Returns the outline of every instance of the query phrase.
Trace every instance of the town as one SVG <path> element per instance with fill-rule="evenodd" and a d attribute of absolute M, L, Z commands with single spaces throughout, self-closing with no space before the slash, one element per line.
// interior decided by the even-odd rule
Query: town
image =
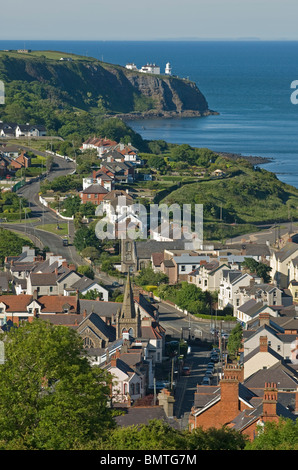
<path fill-rule="evenodd" d="M 298 410 L 298 233 L 292 223 L 282 229 L 269 227 L 264 232 L 242 235 L 220 242 L 197 239 L 191 243 L 185 233 L 178 239 L 174 235 L 175 224 L 172 219 L 167 225 L 163 220 L 148 238 L 131 239 L 120 229 L 131 224 L 140 229 L 141 221 L 137 203 L 152 200 L 150 192 L 143 193 L 143 182 L 154 182 L 155 170 L 146 171 L 146 163 L 136 147 L 101 136 L 94 136 L 82 142 L 80 159 L 50 150 L 34 150 L 34 143 L 46 138 L 46 130 L 43 126 L 2 123 L 0 127 L 3 140 L 0 151 L 2 198 L 8 201 L 2 208 L 1 231 L 10 230 L 27 237 L 19 253 L 4 256 L 1 275 L 0 322 L 2 335 L 26 323 L 41 320 L 74 330 L 80 336 L 90 364 L 109 373 L 112 378 L 110 401 L 112 408 L 122 411 L 114 418 L 120 427 L 145 424 L 151 419 L 160 419 L 175 429 L 219 429 L 226 426 L 253 441 L 267 421 L 277 423 L 281 417 L 296 422 Z M 101 240 L 90 234 L 97 222 L 96 209 L 99 205 L 103 207 L 107 220 L 115 229 L 113 241 Z M 24 176 L 18 170 L 27 171 L 38 157 L 42 171 Z M 209 177 L 216 181 L 226 177 L 223 169 L 213 167 Z M 85 156 L 90 159 L 87 171 L 78 174 L 78 168 Z M 31 138 L 30 145 L 5 143 L 11 139 Z M 1 341 L 1 362 L 5 363 L 5 341 Z M 66 185 L 70 175 L 78 176 L 73 187 Z M 53 184 L 61 177 L 63 189 Z M 15 208 L 6 212 L 8 204 Z M 96 263 L 100 251 L 101 263 Z"/>

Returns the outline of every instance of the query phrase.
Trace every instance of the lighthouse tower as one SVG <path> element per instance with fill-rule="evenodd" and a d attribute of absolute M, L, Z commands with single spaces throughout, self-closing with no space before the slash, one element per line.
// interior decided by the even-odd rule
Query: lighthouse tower
<path fill-rule="evenodd" d="M 166 65 L 165 70 L 165 74 L 167 75 L 171 75 L 172 71 L 169 61 Z"/>

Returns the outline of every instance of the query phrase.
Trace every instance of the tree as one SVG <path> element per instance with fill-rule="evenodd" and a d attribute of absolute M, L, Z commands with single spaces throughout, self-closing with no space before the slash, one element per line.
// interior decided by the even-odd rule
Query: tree
<path fill-rule="evenodd" d="M 4 337 L 5 349 L 5 362 L 0 367 L 0 448 L 6 449 L 68 450 L 86 445 L 90 440 L 97 439 L 113 427 L 112 411 L 107 407 L 110 379 L 106 372 L 99 368 L 91 366 L 85 354 L 80 336 L 73 330 L 63 326 L 55 326 L 36 318 L 32 323 L 23 323 L 20 327 L 11 329 Z"/>
<path fill-rule="evenodd" d="M 141 269 L 138 276 L 136 276 L 134 280 L 137 285 L 141 286 L 152 285 L 156 286 L 163 283 L 167 283 L 168 281 L 168 276 L 160 272 L 154 272 L 154 271 L 151 266 L 147 266 L 147 267 Z"/>
<path fill-rule="evenodd" d="M 281 418 L 277 423 L 269 421 L 265 423 L 263 428 L 259 427 L 257 436 L 255 438 L 252 442 L 248 442 L 246 446 L 246 450 L 298 450 L 298 420 L 293 421 L 290 419 Z"/>
<path fill-rule="evenodd" d="M 242 263 L 242 267 L 247 268 L 250 273 L 254 273 L 256 274 L 263 279 L 263 282 L 266 283 L 270 282 L 271 277 L 270 277 L 269 273 L 272 269 L 271 267 L 261 262 L 257 262 L 255 259 L 251 258 L 245 258 L 243 262 Z"/>
<path fill-rule="evenodd" d="M 237 323 L 237 324 L 232 330 L 228 340 L 227 347 L 228 350 L 230 354 L 236 355 L 241 347 L 243 334 L 242 328 L 240 323 Z"/>
<path fill-rule="evenodd" d="M 143 424 L 139 426 L 134 425 L 124 428 L 118 428 L 109 434 L 108 440 L 104 442 L 103 448 L 111 450 L 172 450 L 185 449 L 185 442 L 186 440 L 183 434 L 161 420 L 152 419 L 147 425 Z"/>
<path fill-rule="evenodd" d="M 221 429 L 212 428 L 205 430 L 201 428 L 197 428 L 193 430 L 189 437 L 188 442 L 188 450 L 243 450 L 247 441 L 246 437 L 241 434 L 235 430 L 224 427 L 220 428 Z"/>
<path fill-rule="evenodd" d="M 78 273 L 83 275 L 91 279 L 94 279 L 94 272 L 92 268 L 90 266 L 86 265 L 80 265 L 82 266 L 78 266 L 77 271 Z"/>
<path fill-rule="evenodd" d="M 8 230 L 0 228 L 0 262 L 3 263 L 6 256 L 16 256 L 22 253 L 22 247 L 25 245 L 33 246 L 31 242 L 23 239 L 14 233 Z"/>

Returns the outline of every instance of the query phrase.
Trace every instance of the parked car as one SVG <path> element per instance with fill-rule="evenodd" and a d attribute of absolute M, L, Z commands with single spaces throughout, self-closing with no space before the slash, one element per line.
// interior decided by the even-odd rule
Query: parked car
<path fill-rule="evenodd" d="M 205 376 L 203 379 L 201 384 L 204 385 L 210 385 L 211 381 L 210 378 Z"/>
<path fill-rule="evenodd" d="M 190 368 L 186 366 L 182 368 L 182 375 L 190 375 Z"/>
<path fill-rule="evenodd" d="M 207 369 L 205 373 L 205 376 L 212 377 L 213 375 L 213 371 L 211 369 Z"/>
<path fill-rule="evenodd" d="M 209 368 L 214 369 L 214 363 L 213 362 L 209 362 L 207 365 L 207 370 Z"/>
<path fill-rule="evenodd" d="M 212 355 L 211 358 L 210 358 L 213 363 L 217 363 L 219 360 L 219 356 L 217 355 Z"/>
<path fill-rule="evenodd" d="M 228 339 L 229 338 L 229 334 L 225 333 L 221 333 L 223 334 L 221 335 L 223 339 Z"/>

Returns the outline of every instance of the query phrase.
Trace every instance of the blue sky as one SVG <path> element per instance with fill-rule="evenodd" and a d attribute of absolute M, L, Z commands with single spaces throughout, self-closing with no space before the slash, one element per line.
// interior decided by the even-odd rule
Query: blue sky
<path fill-rule="evenodd" d="M 4 2 L 0 11 L 1 22 L 0 39 L 21 39 L 110 40 L 196 39 L 245 39 L 249 38 L 268 39 L 298 39 L 297 19 L 298 15 L 298 0 L 129 0 L 54 0 L 43 2 L 39 0 L 15 0 L 11 2 Z"/>

